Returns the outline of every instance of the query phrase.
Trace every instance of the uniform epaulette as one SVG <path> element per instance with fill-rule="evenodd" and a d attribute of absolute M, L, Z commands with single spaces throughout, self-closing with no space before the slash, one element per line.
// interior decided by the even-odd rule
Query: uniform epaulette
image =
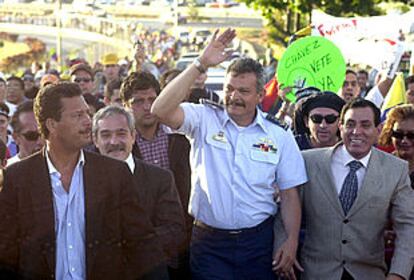
<path fill-rule="evenodd" d="M 265 119 L 279 126 L 285 130 L 287 131 L 289 129 L 289 125 L 283 122 L 282 122 L 275 117 L 275 116 L 271 114 L 267 114 Z"/>
<path fill-rule="evenodd" d="M 209 99 L 208 99 L 203 98 L 199 99 L 200 104 L 203 104 L 213 108 L 213 109 L 217 109 L 224 110 L 224 106 L 220 103 L 215 102 Z"/>

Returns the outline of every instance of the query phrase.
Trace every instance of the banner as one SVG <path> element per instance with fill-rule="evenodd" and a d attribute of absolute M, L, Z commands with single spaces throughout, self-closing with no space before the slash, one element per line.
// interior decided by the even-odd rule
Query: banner
<path fill-rule="evenodd" d="M 325 37 L 335 43 L 340 49 L 345 58 L 346 62 L 352 65 L 357 64 L 368 65 L 377 69 L 387 69 L 394 58 L 395 49 L 398 44 L 402 44 L 405 36 L 414 31 L 414 10 L 401 15 L 396 14 L 380 16 L 343 18 L 331 16 L 318 10 L 312 10 L 312 24 L 313 30 L 312 34 Z"/>

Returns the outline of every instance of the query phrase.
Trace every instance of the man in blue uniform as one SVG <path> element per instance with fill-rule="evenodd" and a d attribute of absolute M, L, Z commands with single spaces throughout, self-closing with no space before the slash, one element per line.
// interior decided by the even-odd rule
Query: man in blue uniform
<path fill-rule="evenodd" d="M 235 36 L 235 30 L 228 29 L 218 37 L 216 32 L 208 45 L 194 63 L 169 84 L 153 104 L 152 111 L 163 123 L 187 135 L 191 140 L 192 189 L 189 209 L 195 220 L 191 248 L 191 267 L 193 279 L 273 279 L 272 264 L 273 217 L 277 210 L 277 206 L 274 200 L 275 184 L 281 189 L 281 213 L 289 237 L 273 256 L 279 273 L 291 274 L 296 252 L 301 213 L 297 187 L 307 181 L 303 160 L 292 134 L 266 118 L 265 114 L 257 108 L 264 95 L 264 74 L 263 67 L 253 59 L 243 58 L 233 61 L 228 68 L 224 88 L 225 95 L 224 100 L 225 108 L 204 104 L 180 104 L 185 97 L 194 80 L 211 66 L 221 63 L 232 53 L 225 50 Z"/>

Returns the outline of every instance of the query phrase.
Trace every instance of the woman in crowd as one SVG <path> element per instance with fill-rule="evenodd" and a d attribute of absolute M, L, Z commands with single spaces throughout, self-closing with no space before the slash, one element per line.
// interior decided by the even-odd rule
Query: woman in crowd
<path fill-rule="evenodd" d="M 388 113 L 386 122 L 379 138 L 378 144 L 382 146 L 387 146 L 392 145 L 395 150 L 393 153 L 400 158 L 408 161 L 411 181 L 411 185 L 414 189 L 414 105 L 408 104 L 404 105 L 401 105 L 394 108 Z"/>
<path fill-rule="evenodd" d="M 379 139 L 378 144 L 383 147 L 391 146 L 394 150 L 393 154 L 402 159 L 408 161 L 411 183 L 411 185 L 414 189 L 414 105 L 408 104 L 401 105 L 394 108 L 387 114 L 387 118 L 380 136 Z M 389 265 L 392 257 L 394 248 L 395 235 L 391 223 L 385 235 L 385 258 L 388 265 Z M 412 273 L 410 279 L 414 280 L 414 273 Z"/>

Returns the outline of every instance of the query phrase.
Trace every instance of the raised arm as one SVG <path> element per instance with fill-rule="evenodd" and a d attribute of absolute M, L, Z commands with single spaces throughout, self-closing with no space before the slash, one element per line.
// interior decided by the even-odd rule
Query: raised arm
<path fill-rule="evenodd" d="M 210 41 L 198 59 L 199 65 L 196 63 L 191 64 L 190 66 L 166 86 L 155 101 L 152 106 L 151 111 L 159 118 L 161 122 L 175 129 L 179 128 L 182 124 L 184 120 L 184 113 L 179 105 L 185 98 L 190 88 L 196 79 L 200 74 L 208 69 L 208 67 L 214 66 L 222 62 L 231 55 L 232 51 L 226 49 L 236 35 L 235 30 L 231 29 L 228 29 L 218 36 L 218 29 L 213 35 Z"/>

